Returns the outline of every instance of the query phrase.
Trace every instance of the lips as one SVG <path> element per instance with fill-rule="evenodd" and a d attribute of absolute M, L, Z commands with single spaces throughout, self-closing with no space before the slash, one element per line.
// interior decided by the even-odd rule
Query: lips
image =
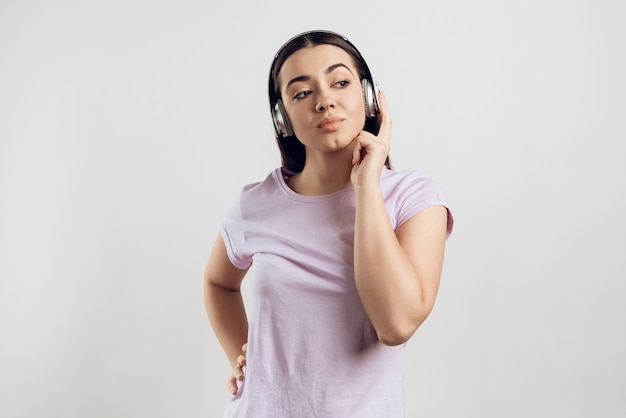
<path fill-rule="evenodd" d="M 331 131 L 336 129 L 340 126 L 343 119 L 338 117 L 332 116 L 325 118 L 319 123 L 317 127 L 323 130 L 327 131 Z"/>

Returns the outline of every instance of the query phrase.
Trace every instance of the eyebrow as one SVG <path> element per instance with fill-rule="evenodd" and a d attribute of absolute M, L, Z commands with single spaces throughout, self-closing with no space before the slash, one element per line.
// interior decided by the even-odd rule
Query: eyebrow
<path fill-rule="evenodd" d="M 298 82 L 305 81 L 309 81 L 312 77 L 308 75 L 304 75 L 293 78 L 289 81 L 284 89 L 288 89 L 291 84 Z M 330 66 L 325 70 L 325 74 L 328 74 L 340 67 L 346 68 L 352 75 L 353 73 L 348 66 L 342 63 L 337 63 Z"/>

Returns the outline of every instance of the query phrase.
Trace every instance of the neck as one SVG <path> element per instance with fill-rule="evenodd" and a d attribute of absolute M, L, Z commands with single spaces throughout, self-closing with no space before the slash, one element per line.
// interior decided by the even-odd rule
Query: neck
<path fill-rule="evenodd" d="M 320 195 L 329 194 L 347 188 L 352 184 L 350 178 L 352 168 L 351 161 L 351 153 L 339 152 L 340 153 L 326 154 L 322 156 L 314 154 L 311 155 L 307 154 L 306 162 L 302 172 L 298 173 L 291 178 L 289 182 L 290 187 L 298 193 L 306 195 Z"/>

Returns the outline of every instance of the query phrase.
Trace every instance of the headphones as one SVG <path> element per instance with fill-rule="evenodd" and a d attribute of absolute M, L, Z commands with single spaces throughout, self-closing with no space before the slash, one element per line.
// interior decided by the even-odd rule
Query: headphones
<path fill-rule="evenodd" d="M 276 95 L 273 79 L 276 70 L 275 66 L 278 58 L 289 45 L 294 41 L 304 36 L 311 35 L 322 35 L 339 38 L 349 45 L 355 52 L 360 64 L 365 71 L 366 77 L 361 80 L 364 102 L 364 107 L 366 118 L 376 118 L 379 113 L 379 109 L 378 96 L 379 90 L 364 59 L 361 54 L 357 49 L 346 37 L 331 31 L 309 31 L 297 35 L 285 43 L 279 50 L 275 56 L 271 66 L 269 78 L 269 95 L 272 118 L 277 137 L 282 138 L 290 137 L 294 135 L 288 116 L 283 103 L 280 97 Z"/>

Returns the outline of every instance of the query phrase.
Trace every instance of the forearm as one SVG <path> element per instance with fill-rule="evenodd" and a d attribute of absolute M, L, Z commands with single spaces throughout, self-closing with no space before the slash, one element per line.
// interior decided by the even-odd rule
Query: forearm
<path fill-rule="evenodd" d="M 231 365 L 234 365 L 242 351 L 242 345 L 247 342 L 248 326 L 247 318 L 241 292 L 238 290 L 231 290 L 209 282 L 205 282 L 204 300 L 208 316 L 214 331 Z"/>
<path fill-rule="evenodd" d="M 416 270 L 400 244 L 393 229 L 378 185 L 359 186 L 356 190 L 357 205 L 355 224 L 354 264 L 356 285 L 363 305 L 381 341 L 390 345 L 402 344 L 410 337 L 430 312 L 430 308 L 424 300 L 422 287 Z"/>

